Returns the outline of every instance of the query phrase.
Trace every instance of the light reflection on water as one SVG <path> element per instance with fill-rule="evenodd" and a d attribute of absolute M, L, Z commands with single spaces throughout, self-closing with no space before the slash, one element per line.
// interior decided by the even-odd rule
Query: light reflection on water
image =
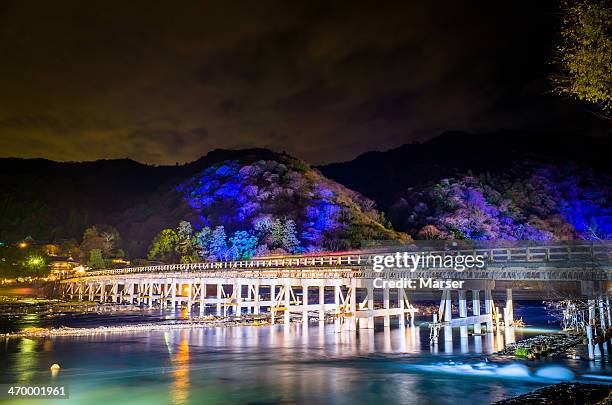
<path fill-rule="evenodd" d="M 333 324 L 312 324 L 305 329 L 301 324 L 279 325 L 272 327 L 245 327 L 178 330 L 47 338 L 38 340 L 24 339 L 4 340 L 0 346 L 0 383 L 69 384 L 71 400 L 55 401 L 59 404 L 148 404 L 305 403 L 309 404 L 414 403 L 487 403 L 523 393 L 554 382 L 536 377 L 536 371 L 550 363 L 545 361 L 527 370 L 502 364 L 483 363 L 485 355 L 501 349 L 508 343 L 538 334 L 556 332 L 547 325 L 546 314 L 539 305 L 517 305 L 517 312 L 533 323 L 533 327 L 507 330 L 503 333 L 461 338 L 457 328 L 451 341 L 445 340 L 442 332 L 437 346 L 430 346 L 428 326 L 385 329 L 378 325 L 377 329 L 337 333 Z M 0 313 L 0 330 L 16 330 L 31 326 L 47 327 L 64 325 L 83 327 L 160 321 L 189 316 L 184 311 L 168 312 L 145 310 L 132 313 L 36 314 L 13 315 Z M 609 383 L 610 371 L 605 363 L 590 363 L 580 360 L 561 360 L 554 362 L 572 370 L 580 378 Z M 54 363 L 61 364 L 61 369 L 54 378 L 48 368 Z"/>
<path fill-rule="evenodd" d="M 484 363 L 479 352 L 490 353 L 509 338 L 503 335 L 472 336 L 461 340 L 457 333 L 452 343 L 441 340 L 437 350 L 428 344 L 429 330 L 424 327 L 387 329 L 337 333 L 333 324 L 315 325 L 305 328 L 300 323 L 287 326 L 218 328 L 96 335 L 35 340 L 25 339 L 5 341 L 0 350 L 4 362 L 0 375 L 0 383 L 21 382 L 48 384 L 52 382 L 49 366 L 55 362 L 63 366 L 53 383 L 69 385 L 71 400 L 56 403 L 89 404 L 106 404 L 116 401 L 124 404 L 139 403 L 155 404 L 292 403 L 319 403 L 352 404 L 379 402 L 398 403 L 426 403 L 434 398 L 436 403 L 457 403 L 458 397 L 475 404 L 484 403 L 519 394 L 553 382 L 531 377 L 495 372 L 496 365 Z M 606 370 L 585 370 L 590 373 L 605 374 Z"/>

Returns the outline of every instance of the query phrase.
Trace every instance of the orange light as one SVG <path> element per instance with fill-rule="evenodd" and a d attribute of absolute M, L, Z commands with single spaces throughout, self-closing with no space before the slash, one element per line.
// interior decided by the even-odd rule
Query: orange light
<path fill-rule="evenodd" d="M 19 247 L 21 248 L 25 248 L 29 245 L 25 242 L 21 242 L 20 244 L 19 242 Z"/>

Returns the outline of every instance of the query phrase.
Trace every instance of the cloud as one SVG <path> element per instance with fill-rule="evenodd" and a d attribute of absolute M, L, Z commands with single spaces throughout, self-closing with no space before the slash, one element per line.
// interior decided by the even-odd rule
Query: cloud
<path fill-rule="evenodd" d="M 384 149 L 431 137 L 445 130 L 485 131 L 510 127 L 565 129 L 594 134 L 606 133 L 605 125 L 573 103 L 547 95 L 548 60 L 554 32 L 554 3 L 521 1 L 504 5 L 487 2 L 373 3 L 291 3 L 272 1 L 231 6 L 221 2 L 184 2 L 172 6 L 135 1 L 127 3 L 83 7 L 79 1 L 40 4 L 34 8 L 22 2 L 5 3 L 0 14 L 2 61 L 0 73 L 0 155 L 75 160 L 128 157 L 156 164 L 192 161 L 213 148 L 263 146 L 286 151 L 314 163 L 345 160 L 371 149 Z"/>

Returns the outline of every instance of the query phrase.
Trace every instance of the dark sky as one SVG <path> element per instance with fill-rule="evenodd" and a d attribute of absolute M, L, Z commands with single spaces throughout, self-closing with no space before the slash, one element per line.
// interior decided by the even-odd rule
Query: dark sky
<path fill-rule="evenodd" d="M 541 1 L 435 2 L 314 2 L 280 1 L 160 2 L 6 1 L 0 2 L 0 156 L 43 157 L 58 160 L 85 160 L 126 157 L 149 163 L 190 162 L 214 148 L 266 147 L 287 152 L 313 163 L 348 160 L 368 150 L 383 150 L 417 140 L 426 140 L 446 130 L 486 131 L 519 128 L 575 131 L 582 134 L 605 135 L 605 124 L 574 102 L 552 96 L 547 82 L 558 15 L 556 2 Z"/>

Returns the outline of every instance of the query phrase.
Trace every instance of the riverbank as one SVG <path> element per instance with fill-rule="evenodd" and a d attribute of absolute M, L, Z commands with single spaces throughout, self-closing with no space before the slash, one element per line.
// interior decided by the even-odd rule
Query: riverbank
<path fill-rule="evenodd" d="M 608 405 L 612 404 L 612 385 L 575 383 L 561 383 L 542 388 L 532 392 L 512 398 L 496 402 L 492 405 L 530 405 L 559 404 L 581 404 Z"/>
<path fill-rule="evenodd" d="M 102 326 L 87 328 L 74 328 L 70 327 L 48 328 L 27 328 L 22 331 L 0 334 L 0 338 L 41 338 L 59 336 L 80 336 L 111 333 L 142 332 L 181 329 L 191 329 L 215 327 L 258 326 L 263 326 L 269 324 L 267 321 L 256 318 L 247 318 L 243 317 L 239 319 L 223 318 L 209 316 L 207 317 L 197 317 L 190 320 L 181 320 L 165 321 L 153 323 L 143 323 L 131 325 L 111 326 Z"/>
<path fill-rule="evenodd" d="M 497 352 L 492 356 L 502 357 L 505 359 L 523 359 L 534 360 L 539 358 L 566 355 L 568 350 L 584 342 L 584 335 L 577 333 L 561 333 L 563 334 L 544 335 L 540 335 L 513 343 L 507 344 L 504 350 Z"/>

